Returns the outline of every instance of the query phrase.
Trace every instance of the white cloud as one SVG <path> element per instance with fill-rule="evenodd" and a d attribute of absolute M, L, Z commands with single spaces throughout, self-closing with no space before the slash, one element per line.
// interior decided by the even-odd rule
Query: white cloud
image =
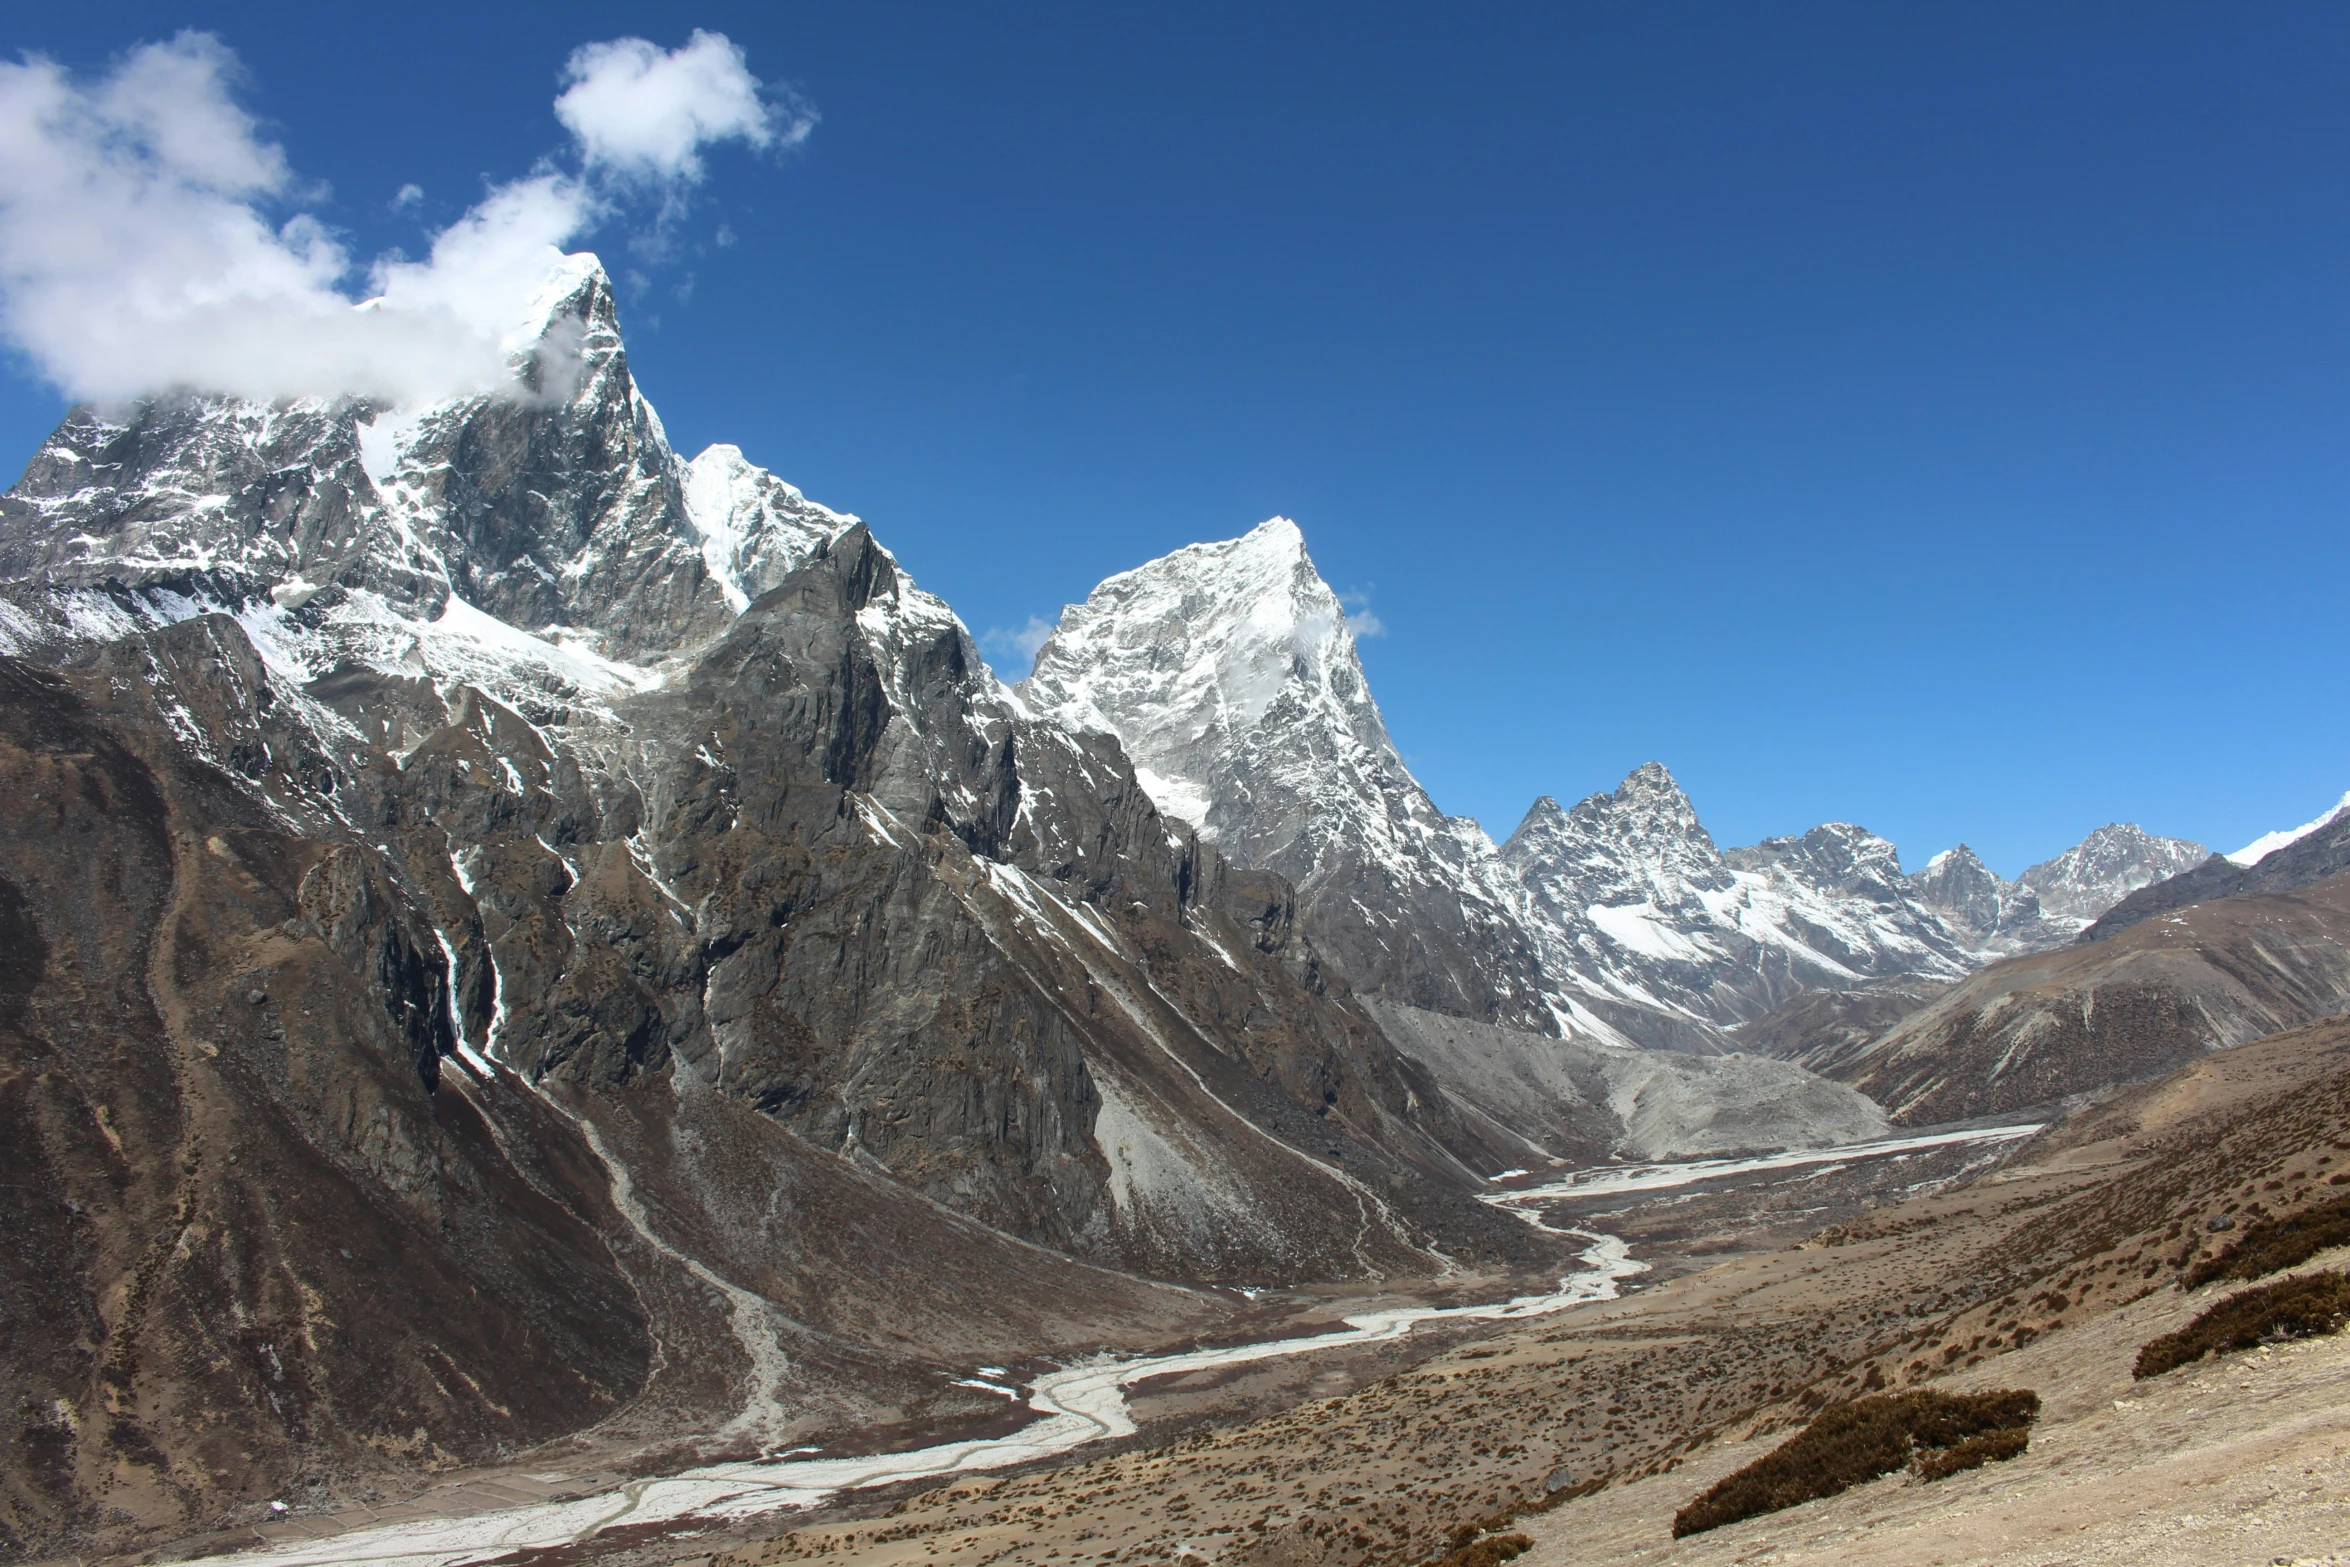
<path fill-rule="evenodd" d="M 576 139 L 587 165 L 626 180 L 655 183 L 697 183 L 704 175 L 700 149 L 714 142 L 738 139 L 756 148 L 804 142 L 817 119 L 813 108 L 786 94 L 772 102 L 749 70 L 742 51 L 723 35 L 697 29 L 682 47 L 666 53 L 647 40 L 632 37 L 582 46 L 571 55 L 564 77 L 569 84 L 555 102 L 556 115 Z"/>
<path fill-rule="evenodd" d="M 0 333 L 70 396 L 105 401 L 180 386 L 258 398 L 354 393 L 400 404 L 513 387 L 512 358 L 539 325 L 525 318 L 531 298 L 569 246 L 634 193 L 699 178 L 698 147 L 730 136 L 770 145 L 790 129 L 743 116 L 758 109 L 758 86 L 726 39 L 702 33 L 670 56 L 651 49 L 645 77 L 666 85 L 681 58 L 708 81 L 714 57 L 730 62 L 751 96 L 667 128 L 629 161 L 613 161 L 618 110 L 586 114 L 576 176 L 547 166 L 501 186 L 435 238 L 424 261 L 385 258 L 362 270 L 323 224 L 305 212 L 273 220 L 269 208 L 301 196 L 281 147 L 266 140 L 236 98 L 237 60 L 215 37 L 189 31 L 166 43 L 141 45 L 98 80 L 79 80 L 42 56 L 0 65 Z M 626 40 L 576 55 L 566 99 L 602 76 L 579 73 L 579 58 Z M 355 306 L 347 285 L 363 275 L 374 296 Z"/>
<path fill-rule="evenodd" d="M 419 205 L 423 200 L 425 193 L 421 185 L 411 182 L 402 185 L 390 203 L 391 208 L 396 211 L 403 211 Z"/>
<path fill-rule="evenodd" d="M 1344 622 L 1349 633 L 1359 640 L 1383 635 L 1386 628 L 1369 606 L 1369 593 L 1361 591 L 1348 591 L 1337 595 L 1346 612 Z"/>
<path fill-rule="evenodd" d="M 1008 661 L 1017 656 L 1019 674 L 1023 678 L 1033 667 L 1037 655 L 1054 630 L 1054 624 L 1032 614 L 1023 626 L 1015 630 L 992 628 L 981 635 L 979 641 L 983 651 L 994 657 Z"/>

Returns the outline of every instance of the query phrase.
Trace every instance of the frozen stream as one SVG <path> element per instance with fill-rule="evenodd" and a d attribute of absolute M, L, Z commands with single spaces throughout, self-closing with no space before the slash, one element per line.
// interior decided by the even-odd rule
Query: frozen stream
<path fill-rule="evenodd" d="M 638 1481 L 598 1496 L 357 1530 L 321 1539 L 282 1542 L 236 1558 L 273 1567 L 330 1567 L 346 1563 L 394 1564 L 398 1567 L 461 1567 L 527 1548 L 548 1548 L 587 1538 L 614 1525 L 654 1524 L 691 1517 L 740 1517 L 813 1506 L 840 1492 L 896 1482 L 1006 1468 L 1134 1433 L 1126 1389 L 1146 1379 L 1401 1338 L 1426 1321 L 1527 1319 L 1618 1296 L 1619 1282 L 1646 1269 L 1619 1238 L 1587 1230 L 1569 1230 L 1590 1243 L 1556 1290 L 1488 1305 L 1396 1308 L 1346 1317 L 1343 1328 L 1322 1334 L 1130 1359 L 1106 1358 L 1049 1373 L 1033 1382 L 1027 1402 L 1042 1417 L 1010 1436 L 952 1442 L 899 1453 L 828 1459 L 784 1459 L 714 1464 Z M 1744 1174 L 1897 1154 L 1956 1143 L 2002 1141 L 2031 1134 L 2038 1127 L 1999 1127 L 1737 1159 L 1612 1166 L 1573 1172 L 1536 1186 L 1487 1194 L 1486 1200 L 1536 1222 L 1532 1209 L 1562 1198 L 1662 1189 Z"/>

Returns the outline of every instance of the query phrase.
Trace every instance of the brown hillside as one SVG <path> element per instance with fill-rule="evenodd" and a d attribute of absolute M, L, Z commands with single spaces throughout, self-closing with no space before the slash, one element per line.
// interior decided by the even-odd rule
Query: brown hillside
<path fill-rule="evenodd" d="M 2176 1290 L 2179 1274 L 2229 1238 L 2207 1222 L 2286 1212 L 2337 1196 L 2329 1175 L 2350 1164 L 2350 1027 L 2330 1023 L 2263 1042 L 2254 1073 L 2185 1072 L 2140 1096 L 2135 1116 L 2105 1116 L 2090 1139 L 2050 1136 L 1986 1179 L 1880 1209 L 1788 1250 L 1749 1257 L 1455 1349 L 1378 1383 L 1259 1421 L 1041 1475 L 946 1485 L 872 1520 L 825 1523 L 717 1555 L 724 1567 L 809 1561 L 904 1564 L 1175 1559 L 1296 1567 L 1409 1567 L 1486 1534 L 1524 1533 L 1535 1567 L 1726 1563 L 1793 1541 L 1807 1563 L 1936 1562 L 1954 1532 L 1970 1541 L 1968 1560 L 2042 1560 L 2022 1547 L 2101 1529 L 2113 1552 L 2067 1559 L 2178 1563 L 2272 1558 L 2210 1553 L 2193 1529 L 2204 1497 L 2245 1495 L 2244 1512 L 2286 1545 L 2334 1525 L 2313 1479 L 2281 1487 L 2265 1467 L 2308 1450 L 2310 1474 L 2350 1475 L 2350 1415 L 2338 1396 L 2350 1345 L 2325 1339 L 2266 1361 L 2136 1384 L 2130 1369 L 2140 1345 L 2187 1322 L 2220 1292 Z M 1897 1478 L 1674 1542 L 1672 1516 L 1710 1485 L 1770 1451 L 1829 1404 L 1876 1390 L 1928 1386 L 1952 1392 L 2031 1388 L 2043 1403 L 2027 1452 L 1932 1484 Z M 2229 1385 L 2273 1374 L 2262 1402 L 2230 1402 Z M 2181 1530 L 2187 1553 L 2145 1554 L 2146 1542 Z M 1890 1519 L 1884 1552 L 1857 1530 Z M 1985 1497 L 2013 1493 L 2026 1503 L 1986 1510 Z M 630 1560 L 675 1562 L 676 1548 Z"/>
<path fill-rule="evenodd" d="M 2340 1013 L 2350 1002 L 2350 873 L 2283 895 L 2230 898 L 2186 908 L 2132 927 L 2109 940 L 2018 957 L 1988 967 L 1870 1040 L 1836 1032 L 1794 1053 L 1794 1060 L 1879 1100 L 1901 1125 L 1930 1125 L 2025 1109 L 2159 1076 L 2211 1050 L 2240 1044 Z"/>

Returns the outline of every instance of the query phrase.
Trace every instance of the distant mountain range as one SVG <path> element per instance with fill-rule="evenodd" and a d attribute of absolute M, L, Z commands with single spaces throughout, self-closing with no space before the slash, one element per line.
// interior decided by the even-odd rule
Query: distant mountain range
<path fill-rule="evenodd" d="M 2115 824 L 2009 883 L 1962 845 L 1906 876 L 1892 843 L 1845 822 L 1739 849 L 1719 850 L 1665 767 L 1654 762 L 1569 809 L 1543 797 L 1498 848 L 1474 822 L 1443 815 L 1400 759 L 1372 699 L 1339 598 L 1314 569 L 1296 525 L 1276 518 L 1237 540 L 1188 547 L 1109 580 L 1063 614 L 1020 694 L 1070 731 L 1114 736 L 1161 808 L 1237 859 L 1278 871 L 1299 887 L 1302 924 L 1358 985 L 1404 1004 L 1603 1043 L 1708 1050 L 1731 1049 L 1729 1032 L 1809 993 L 1900 977 L 1952 982 L 1995 957 L 2067 942 L 2122 897 L 2204 861 L 2208 849 Z"/>

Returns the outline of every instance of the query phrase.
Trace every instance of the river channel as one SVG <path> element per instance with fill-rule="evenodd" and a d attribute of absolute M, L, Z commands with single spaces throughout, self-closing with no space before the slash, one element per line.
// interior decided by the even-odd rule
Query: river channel
<path fill-rule="evenodd" d="M 635 1481 L 602 1494 L 458 1516 L 412 1520 L 315 1539 L 282 1540 L 234 1559 L 270 1567 L 334 1567 L 351 1562 L 395 1567 L 463 1567 L 522 1550 L 581 1542 L 617 1525 L 640 1526 L 695 1518 L 728 1519 L 810 1508 L 847 1490 L 1020 1466 L 1135 1433 L 1126 1390 L 1147 1379 L 1396 1339 L 1431 1321 L 1529 1319 L 1618 1296 L 1621 1281 L 1648 1270 L 1617 1237 L 1580 1227 L 1562 1231 L 1589 1242 L 1556 1290 L 1485 1305 L 1391 1308 L 1349 1316 L 1332 1332 L 1154 1356 L 1103 1357 L 1048 1373 L 1031 1383 L 1026 1401 L 1039 1418 L 1008 1436 L 950 1442 L 898 1453 L 815 1459 L 782 1458 L 706 1465 Z M 1689 1185 L 1747 1173 L 1896 1154 L 1954 1142 L 1999 1141 L 2038 1129 L 2009 1126 L 1757 1157 L 1614 1166 L 1553 1175 L 1534 1185 L 1490 1192 L 1485 1199 L 1539 1224 L 1535 1209 L 1561 1199 Z"/>

